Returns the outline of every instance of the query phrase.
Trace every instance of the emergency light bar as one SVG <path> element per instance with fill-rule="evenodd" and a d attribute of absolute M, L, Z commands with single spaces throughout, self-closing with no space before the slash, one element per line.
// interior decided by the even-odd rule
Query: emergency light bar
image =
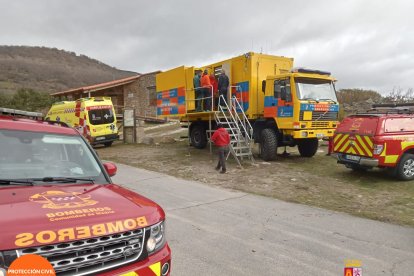
<path fill-rule="evenodd" d="M 295 67 L 290 70 L 291 73 L 301 73 L 314 74 L 325 75 L 330 76 L 331 74 L 330 72 L 318 70 L 311 69 L 299 67 Z"/>
<path fill-rule="evenodd" d="M 6 108 L 1 108 L 0 106 L 0 114 L 3 115 L 7 115 L 24 117 L 35 118 L 42 118 L 43 116 L 43 114 L 38 112 L 33 112 L 21 110 Z"/>
<path fill-rule="evenodd" d="M 372 108 L 377 108 L 386 107 L 390 108 L 403 107 L 414 107 L 414 103 L 387 103 L 383 104 L 374 104 L 373 103 Z"/>

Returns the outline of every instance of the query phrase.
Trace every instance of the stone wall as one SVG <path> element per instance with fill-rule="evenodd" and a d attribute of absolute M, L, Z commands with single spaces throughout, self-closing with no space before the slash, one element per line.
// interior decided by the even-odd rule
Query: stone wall
<path fill-rule="evenodd" d="M 137 80 L 130 84 L 124 86 L 124 107 L 135 108 L 136 112 L 136 115 L 152 117 L 156 117 L 156 98 L 155 77 L 156 73 L 143 74 L 138 80 Z"/>
<path fill-rule="evenodd" d="M 123 112 L 123 108 L 135 108 L 136 112 L 136 115 L 151 117 L 156 117 L 156 96 L 155 77 L 158 72 L 149 73 L 141 75 L 138 79 L 128 84 L 120 85 L 91 92 L 91 97 L 111 97 L 113 103 L 117 114 L 121 114 Z M 61 100 L 67 99 L 68 100 L 76 100 L 76 99 L 88 97 L 88 93 L 78 92 L 80 91 L 74 91 L 73 93 L 69 93 L 64 96 L 55 96 Z"/>

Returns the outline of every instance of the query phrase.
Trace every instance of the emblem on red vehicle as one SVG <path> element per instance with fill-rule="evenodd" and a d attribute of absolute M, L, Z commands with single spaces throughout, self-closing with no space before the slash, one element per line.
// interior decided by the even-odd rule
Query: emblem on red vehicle
<path fill-rule="evenodd" d="M 344 276 L 362 276 L 362 262 L 359 260 L 347 260 L 345 261 Z"/>
<path fill-rule="evenodd" d="M 66 208 L 75 208 L 94 205 L 99 202 L 95 200 L 92 200 L 90 195 L 85 195 L 81 193 L 75 192 L 53 191 L 48 191 L 42 193 L 33 195 L 30 197 L 30 201 L 39 203 L 43 203 L 42 208 L 59 209 Z"/>

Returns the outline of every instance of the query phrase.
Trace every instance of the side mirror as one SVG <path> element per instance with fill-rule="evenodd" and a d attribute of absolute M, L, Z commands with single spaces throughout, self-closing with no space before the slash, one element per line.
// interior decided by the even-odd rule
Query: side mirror
<path fill-rule="evenodd" d="M 117 172 L 117 167 L 114 163 L 110 162 L 104 162 L 103 165 L 106 171 L 110 177 L 115 176 Z"/>
<path fill-rule="evenodd" d="M 262 92 L 265 93 L 266 87 L 266 80 L 263 80 L 262 83 Z"/>

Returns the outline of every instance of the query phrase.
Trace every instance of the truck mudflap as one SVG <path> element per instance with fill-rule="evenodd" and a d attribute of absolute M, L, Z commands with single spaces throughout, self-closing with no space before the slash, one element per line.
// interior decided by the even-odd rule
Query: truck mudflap
<path fill-rule="evenodd" d="M 342 153 L 338 153 L 336 154 L 337 162 L 340 164 L 351 164 L 358 165 L 362 167 L 378 167 L 379 165 L 379 160 L 377 159 L 361 156 L 348 154 Z"/>
<path fill-rule="evenodd" d="M 331 137 L 334 135 L 335 129 L 333 128 L 329 128 L 331 129 L 311 129 L 295 130 L 289 129 L 291 130 L 284 130 L 284 134 L 287 135 L 291 136 L 295 139 L 310 138 L 316 138 L 321 139 L 325 137 Z"/>

